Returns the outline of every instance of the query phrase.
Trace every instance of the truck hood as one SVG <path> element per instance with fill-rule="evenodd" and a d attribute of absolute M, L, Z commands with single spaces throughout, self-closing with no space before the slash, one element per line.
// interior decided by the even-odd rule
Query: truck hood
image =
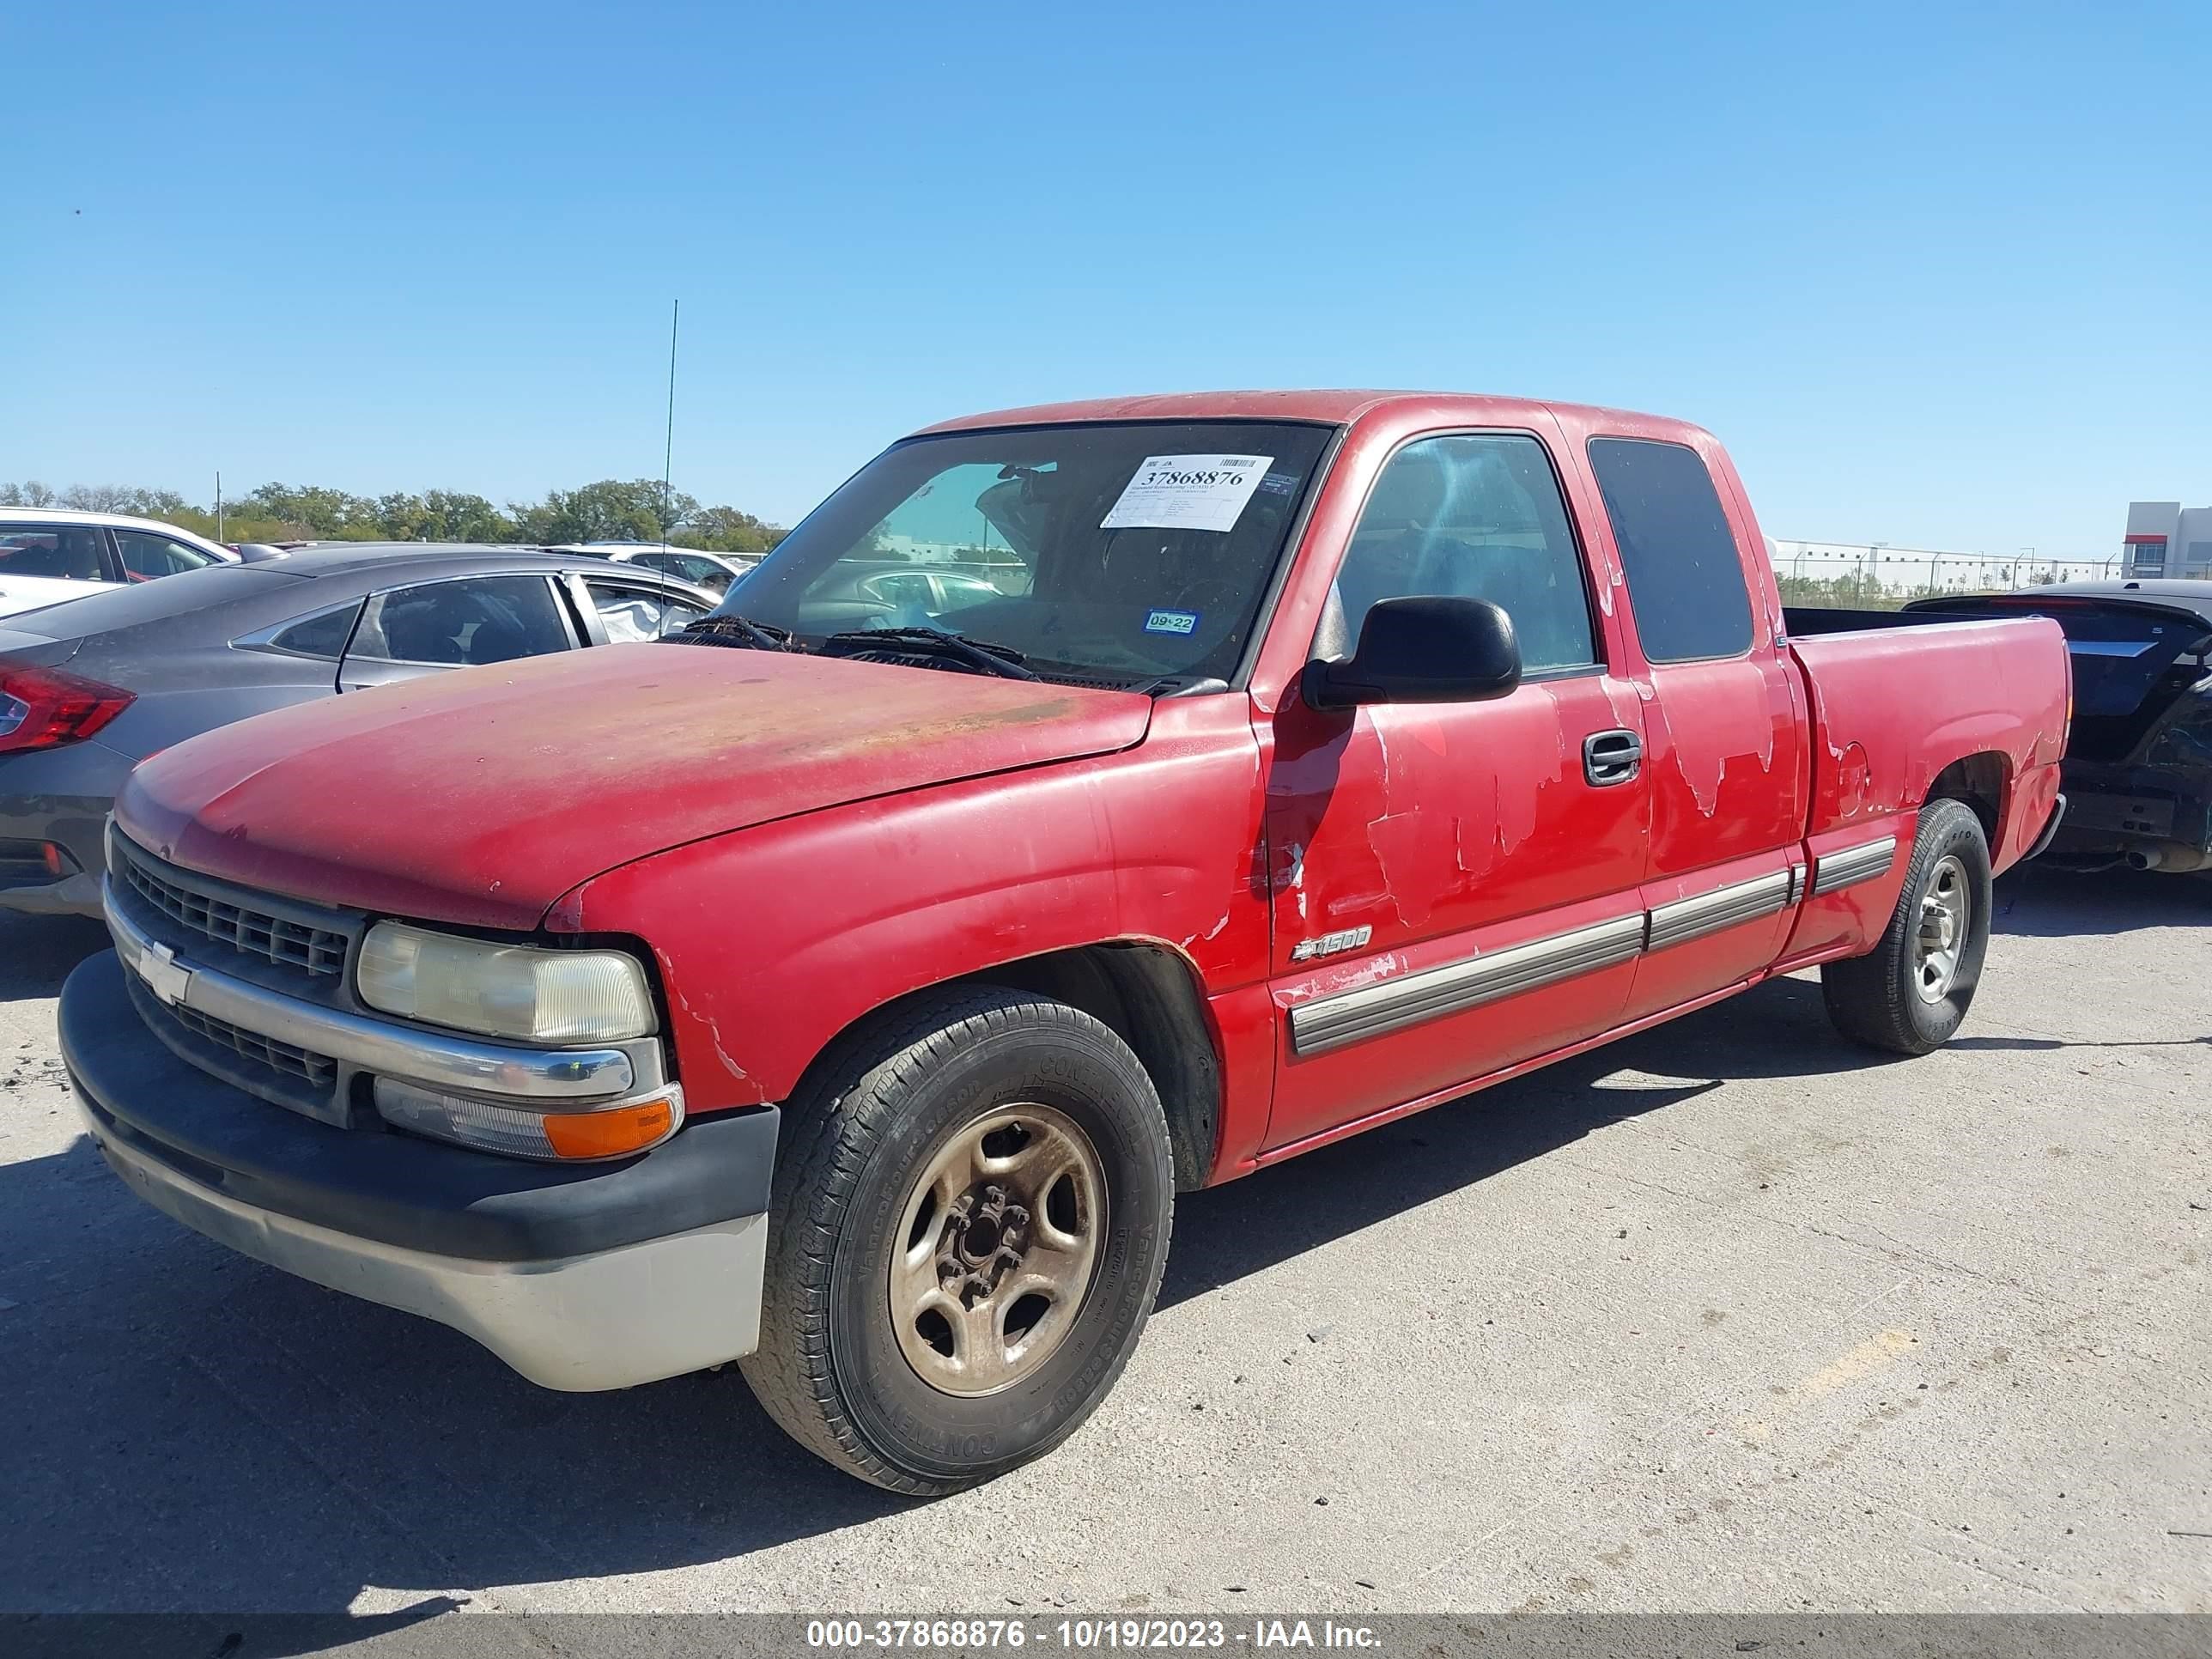
<path fill-rule="evenodd" d="M 569 889 L 614 866 L 690 841 L 869 798 L 1128 748 L 1144 738 L 1152 705 L 1144 696 L 850 660 L 697 646 L 614 646 L 432 677 L 261 715 L 192 738 L 137 767 L 117 801 L 118 822 L 134 840 L 185 867 L 298 898 L 464 925 L 526 930 Z"/>

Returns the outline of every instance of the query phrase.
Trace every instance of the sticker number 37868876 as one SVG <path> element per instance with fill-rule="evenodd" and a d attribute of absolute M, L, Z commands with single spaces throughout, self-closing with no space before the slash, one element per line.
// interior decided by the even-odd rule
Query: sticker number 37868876
<path fill-rule="evenodd" d="M 1265 475 L 1273 458 L 1264 456 L 1208 454 L 1147 456 L 1101 523 L 1101 529 L 1148 527 L 1224 532 L 1231 530 Z"/>

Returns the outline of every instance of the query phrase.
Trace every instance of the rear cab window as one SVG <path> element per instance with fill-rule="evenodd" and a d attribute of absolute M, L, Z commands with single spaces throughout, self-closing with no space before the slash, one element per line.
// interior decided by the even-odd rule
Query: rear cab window
<path fill-rule="evenodd" d="M 1753 613 L 1741 554 L 1704 459 L 1686 445 L 1640 439 L 1592 438 L 1587 447 L 1625 571 L 1635 627 L 1647 660 L 1656 665 L 1741 656 L 1753 643 Z"/>

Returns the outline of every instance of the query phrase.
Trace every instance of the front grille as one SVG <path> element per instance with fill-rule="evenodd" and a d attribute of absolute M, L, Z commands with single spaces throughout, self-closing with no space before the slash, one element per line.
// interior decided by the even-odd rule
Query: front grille
<path fill-rule="evenodd" d="M 157 871 L 118 836 L 120 872 L 131 890 L 171 919 L 212 939 L 275 963 L 304 969 L 311 975 L 335 978 L 343 975 L 348 945 L 348 936 L 342 932 L 306 925 L 204 891 L 166 871 Z"/>
<path fill-rule="evenodd" d="M 168 1005 L 162 1011 L 193 1035 L 283 1074 L 305 1081 L 319 1092 L 326 1093 L 335 1089 L 338 1066 L 335 1059 L 242 1029 L 179 1005 Z"/>

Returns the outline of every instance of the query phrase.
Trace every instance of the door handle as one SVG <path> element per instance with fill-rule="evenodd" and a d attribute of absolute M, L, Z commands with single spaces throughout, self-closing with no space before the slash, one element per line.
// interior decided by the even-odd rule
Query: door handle
<path fill-rule="evenodd" d="M 1623 728 L 1596 732 L 1586 737 L 1582 746 L 1585 781 L 1595 787 L 1606 787 L 1633 780 L 1639 771 L 1644 747 L 1638 733 Z"/>

